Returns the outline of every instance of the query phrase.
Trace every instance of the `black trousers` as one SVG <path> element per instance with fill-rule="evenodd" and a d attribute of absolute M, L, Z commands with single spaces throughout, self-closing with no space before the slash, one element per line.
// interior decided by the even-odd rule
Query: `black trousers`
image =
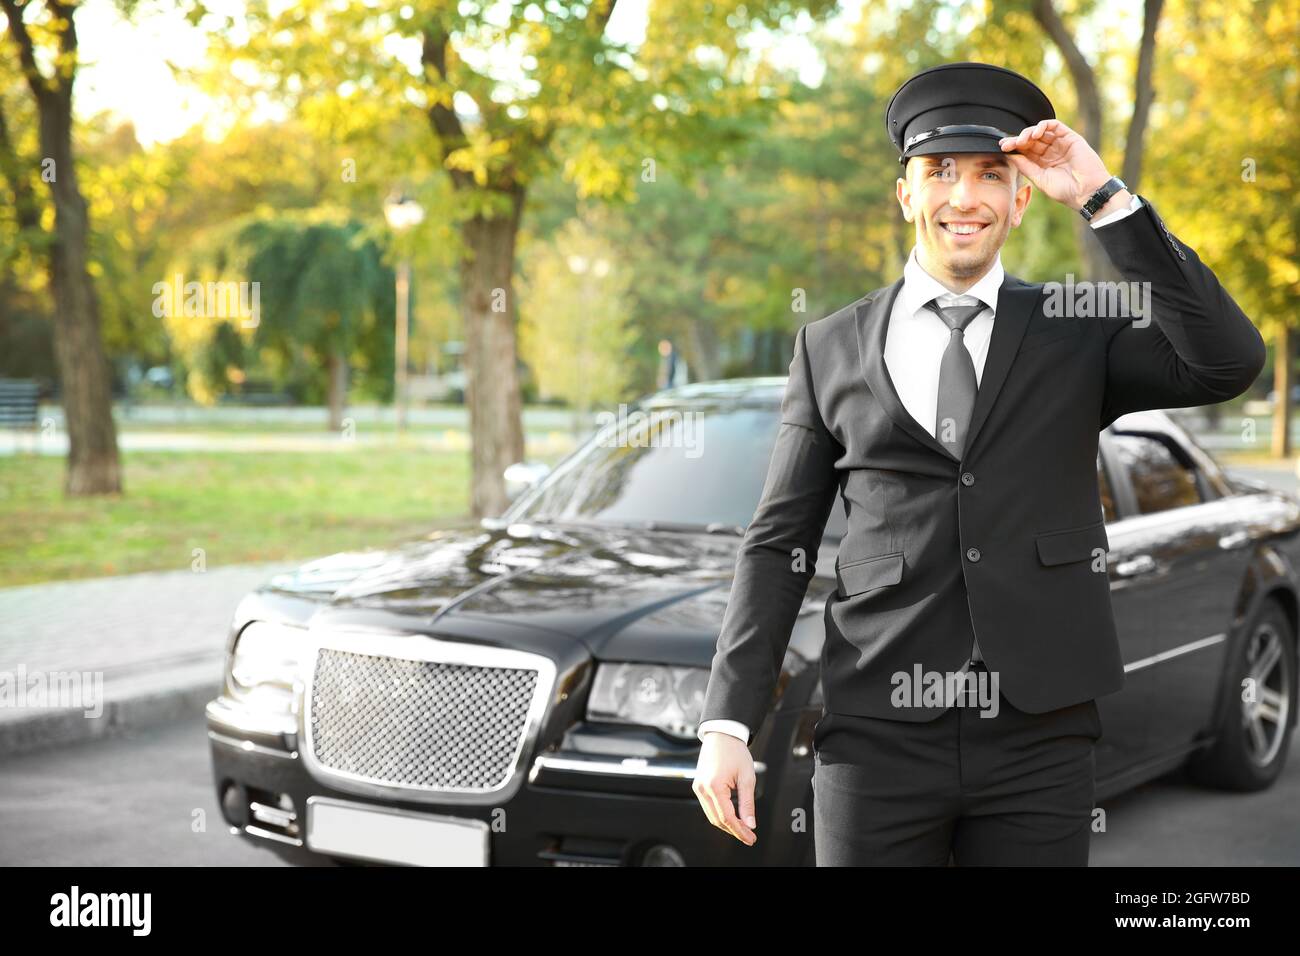
<path fill-rule="evenodd" d="M 1095 787 L 1095 743 L 1103 731 L 1095 700 L 1037 715 L 1018 710 L 1000 695 L 996 716 L 983 716 L 976 706 L 954 706 L 932 721 L 918 723 L 835 713 L 824 714 L 814 730 L 814 840 L 817 866 L 892 865 L 1087 865 Z"/>

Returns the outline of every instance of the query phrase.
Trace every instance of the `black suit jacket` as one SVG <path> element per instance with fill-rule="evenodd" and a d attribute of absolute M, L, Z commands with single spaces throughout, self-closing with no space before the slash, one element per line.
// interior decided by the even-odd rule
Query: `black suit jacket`
<path fill-rule="evenodd" d="M 1238 396 L 1252 384 L 1265 363 L 1265 345 L 1254 326 L 1192 249 L 1176 240 L 1144 196 L 1140 210 L 1095 230 L 1110 259 L 1127 282 L 1149 282 L 1154 319 L 1062 317 L 1043 307 L 1050 289 L 1007 275 L 999 293 L 994 325 L 963 457 L 958 460 L 903 408 L 882 357 L 887 324 L 902 279 L 798 330 L 778 431 L 759 505 L 743 539 L 700 719 L 739 719 L 756 733 L 771 706 L 792 628 L 815 570 L 818 549 L 836 492 L 843 496 L 848 523 L 836 563 L 837 589 L 826 602 L 821 673 L 826 711 L 916 721 L 938 717 L 944 706 L 898 708 L 891 701 L 896 673 L 959 671 L 969 656 L 972 628 L 1002 694 L 1017 708 L 1037 714 L 1117 691 L 1125 681 L 1104 558 L 1108 547 L 1096 471 L 1098 432 L 1126 411 L 1214 404 Z"/>

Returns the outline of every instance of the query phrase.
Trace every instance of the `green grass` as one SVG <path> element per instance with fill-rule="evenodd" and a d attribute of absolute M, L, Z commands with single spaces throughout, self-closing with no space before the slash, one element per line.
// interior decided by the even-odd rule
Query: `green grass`
<path fill-rule="evenodd" d="M 66 500 L 61 491 L 65 463 L 61 457 L 20 455 L 0 458 L 0 586 L 158 570 L 189 569 L 195 548 L 202 548 L 208 568 L 235 563 L 306 558 L 351 548 L 380 545 L 429 531 L 439 523 L 469 514 L 469 456 L 463 452 L 433 452 L 391 444 L 325 454 L 184 452 L 123 452 L 124 495 Z"/>
<path fill-rule="evenodd" d="M 120 433 L 135 432 L 158 433 L 210 434 L 223 436 L 273 433 L 301 435 L 312 437 L 333 437 L 340 433 L 327 427 L 323 416 L 319 423 L 280 420 L 236 421 L 208 420 L 184 421 L 145 421 L 118 417 L 117 426 Z M 362 421 L 355 424 L 356 434 L 397 436 L 396 423 L 391 421 Z M 447 431 L 466 431 L 466 425 L 449 427 L 440 425 L 408 424 L 407 433 L 416 436 L 440 436 Z"/>

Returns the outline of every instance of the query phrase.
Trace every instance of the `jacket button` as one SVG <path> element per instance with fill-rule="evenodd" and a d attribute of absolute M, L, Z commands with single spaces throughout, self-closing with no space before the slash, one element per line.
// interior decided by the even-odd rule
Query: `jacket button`
<path fill-rule="evenodd" d="M 970 561 L 975 562 L 979 561 L 981 556 L 979 549 L 971 547 L 966 550 L 966 556 Z"/>
<path fill-rule="evenodd" d="M 961 479 L 962 484 L 969 486 L 973 485 L 975 481 L 975 478 L 973 474 L 969 472 L 965 472 L 961 475 Z"/>

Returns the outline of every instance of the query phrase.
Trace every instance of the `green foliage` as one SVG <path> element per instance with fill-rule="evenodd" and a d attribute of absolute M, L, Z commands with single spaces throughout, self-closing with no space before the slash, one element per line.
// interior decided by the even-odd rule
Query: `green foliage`
<path fill-rule="evenodd" d="M 190 390 L 196 399 L 212 401 L 245 375 L 261 373 L 309 401 L 319 401 L 326 391 L 326 360 L 331 353 L 344 356 L 360 375 L 359 385 L 371 394 L 384 395 L 392 372 L 392 317 L 394 313 L 394 278 L 375 236 L 341 210 L 326 208 L 280 214 L 256 214 L 227 222 L 198 241 L 177 269 L 188 282 L 238 281 L 257 284 L 258 316 L 219 314 L 212 308 L 197 316 L 175 307 L 165 318 L 169 328 L 191 367 Z M 228 330 L 237 328 L 245 350 L 234 349 Z M 258 364 L 246 369 L 242 353 L 257 355 Z M 246 300 L 253 302 L 251 287 Z"/>
<path fill-rule="evenodd" d="M 585 221 L 572 219 L 552 242 L 536 246 L 527 267 L 521 300 L 520 355 L 533 369 L 542 398 L 562 397 L 573 409 L 584 411 L 637 397 L 631 392 L 633 365 L 627 360 L 638 334 L 630 325 L 629 288 L 633 275 L 621 256 L 608 243 L 597 214 Z"/>
<path fill-rule="evenodd" d="M 128 129 L 105 117 L 81 117 L 79 170 L 93 229 L 91 251 L 109 354 L 153 364 L 176 357 L 195 366 L 196 393 L 212 400 L 243 373 L 305 397 L 323 395 L 325 355 L 335 346 L 347 351 L 360 392 L 386 398 L 391 388 L 392 264 L 400 251 L 414 264 L 413 366 L 433 366 L 443 343 L 465 337 L 456 308 L 461 222 L 503 208 L 505 188 L 526 185 L 529 199 L 519 246 L 523 335 L 582 315 L 584 299 L 558 268 L 571 219 L 611 250 L 627 283 L 600 302 L 602 328 L 588 344 L 625 365 L 624 390 L 653 388 L 657 342 L 667 336 L 685 350 L 695 376 L 784 371 L 792 330 L 895 278 L 914 239 L 893 195 L 900 168 L 882 125 L 886 101 L 898 84 L 918 69 L 959 58 L 1002 63 L 1037 79 L 1068 123 L 1076 121 L 1073 84 L 1025 0 L 1001 0 L 985 8 L 949 2 L 868 4 L 856 25 L 843 16 L 820 28 L 833 3 L 654 1 L 642 34 L 605 22 L 606 3 L 371 0 L 367 3 L 253 1 L 241 21 L 188 4 L 210 40 L 214 65 L 188 78 L 235 116 L 279 117 L 235 121 L 214 141 L 197 129 L 171 143 L 142 150 Z M 1262 0 L 1244 10 L 1226 0 L 1169 0 L 1161 27 L 1143 192 L 1154 198 L 1172 227 L 1208 259 L 1248 312 L 1265 328 L 1290 321 L 1300 290 L 1293 117 L 1299 108 L 1293 51 L 1298 0 Z M 52 217 L 40 178 L 34 112 L 9 42 L 0 42 L 0 98 L 18 163 L 0 178 L 0 338 L 9 375 L 49 366 L 43 229 L 19 231 L 11 176 L 35 186 L 45 230 Z M 1075 36 L 1085 36 L 1106 99 L 1105 158 L 1119 168 L 1136 54 L 1133 20 L 1115 20 L 1091 0 L 1056 4 Z M 161 323 L 151 315 L 152 287 L 179 268 L 191 279 L 239 278 L 263 282 L 260 328 L 216 328 L 199 317 Z M 1001 254 L 1007 270 L 1036 281 L 1080 270 L 1072 212 L 1037 195 Z M 425 224 L 400 238 L 380 240 L 381 202 L 395 187 L 417 196 L 428 212 Z M 826 68 L 818 86 L 806 86 L 759 51 L 797 33 Z M 523 346 L 538 381 L 574 400 L 533 346 Z M 430 123 L 440 106 L 455 123 Z"/>

